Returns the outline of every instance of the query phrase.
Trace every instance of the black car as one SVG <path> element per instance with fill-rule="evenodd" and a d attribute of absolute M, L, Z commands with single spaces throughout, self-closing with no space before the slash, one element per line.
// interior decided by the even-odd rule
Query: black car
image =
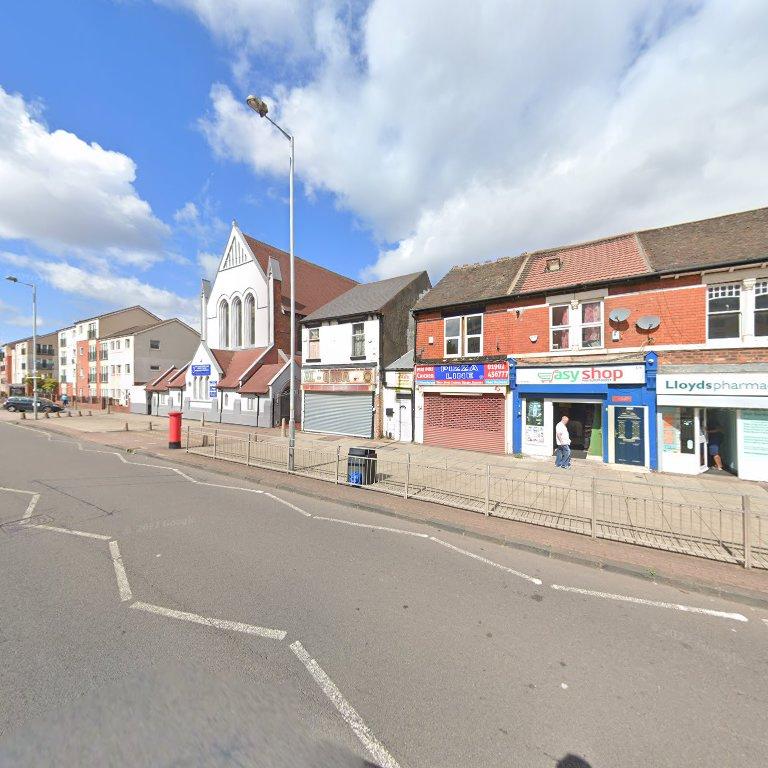
<path fill-rule="evenodd" d="M 5 410 L 13 412 L 34 411 L 34 398 L 30 397 L 13 396 L 8 398 L 5 402 L 3 406 Z M 62 406 L 48 399 L 38 397 L 37 402 L 37 407 L 39 412 L 55 412 L 64 410 Z"/>

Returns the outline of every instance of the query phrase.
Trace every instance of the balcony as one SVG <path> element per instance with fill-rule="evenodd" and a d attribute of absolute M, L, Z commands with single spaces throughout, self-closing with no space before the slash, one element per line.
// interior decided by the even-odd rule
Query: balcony
<path fill-rule="evenodd" d="M 87 338 L 88 340 L 92 340 L 96 339 L 96 330 L 94 329 L 89 329 L 87 333 Z"/>
<path fill-rule="evenodd" d="M 96 352 L 94 351 L 88 353 L 88 362 L 96 362 L 97 358 Z"/>

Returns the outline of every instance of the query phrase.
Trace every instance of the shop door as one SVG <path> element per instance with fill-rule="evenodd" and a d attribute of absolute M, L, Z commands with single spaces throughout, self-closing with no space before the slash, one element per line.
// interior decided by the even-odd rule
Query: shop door
<path fill-rule="evenodd" d="M 442 395 L 434 393 L 424 393 L 424 443 L 447 447 L 498 453 L 505 453 L 505 398 L 503 394 L 465 395 Z"/>
<path fill-rule="evenodd" d="M 337 434 L 371 438 L 373 434 L 373 394 L 369 392 L 359 393 L 339 393 L 305 392 L 304 400 L 303 431 Z"/>
<path fill-rule="evenodd" d="M 643 408 L 637 407 L 629 407 L 625 408 L 615 408 L 614 415 L 615 459 L 616 463 L 640 466 L 645 466 L 645 413 Z"/>
<path fill-rule="evenodd" d="M 396 393 L 396 404 L 395 417 L 398 425 L 397 440 L 405 442 L 412 442 L 412 398 L 411 393 Z"/>

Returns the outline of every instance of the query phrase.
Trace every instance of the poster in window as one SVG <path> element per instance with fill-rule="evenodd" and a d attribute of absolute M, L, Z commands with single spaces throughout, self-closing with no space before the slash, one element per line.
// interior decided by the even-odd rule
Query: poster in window
<path fill-rule="evenodd" d="M 678 409 L 672 409 L 662 413 L 662 422 L 663 452 L 668 453 L 679 453 L 681 448 L 680 437 L 680 413 Z"/>
<path fill-rule="evenodd" d="M 544 423 L 543 400 L 537 399 L 528 399 L 526 403 L 525 432 L 525 439 L 528 444 L 544 445 Z"/>
<path fill-rule="evenodd" d="M 768 457 L 768 411 L 764 410 L 750 409 L 746 409 L 741 412 L 743 443 L 743 449 L 744 453 L 751 456 Z"/>

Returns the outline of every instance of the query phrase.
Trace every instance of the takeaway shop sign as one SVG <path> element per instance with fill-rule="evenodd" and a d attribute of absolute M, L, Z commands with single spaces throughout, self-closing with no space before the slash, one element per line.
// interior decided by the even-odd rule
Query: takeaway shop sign
<path fill-rule="evenodd" d="M 445 365 L 420 365 L 415 368 L 416 385 L 467 386 L 478 385 L 495 386 L 499 385 L 507 386 L 509 382 L 509 363 L 505 362 Z"/>
<path fill-rule="evenodd" d="M 517 368 L 516 375 L 516 384 L 521 385 L 550 385 L 583 386 L 629 384 L 645 384 L 645 365 L 606 365 L 602 366 L 535 367 L 529 368 Z"/>

